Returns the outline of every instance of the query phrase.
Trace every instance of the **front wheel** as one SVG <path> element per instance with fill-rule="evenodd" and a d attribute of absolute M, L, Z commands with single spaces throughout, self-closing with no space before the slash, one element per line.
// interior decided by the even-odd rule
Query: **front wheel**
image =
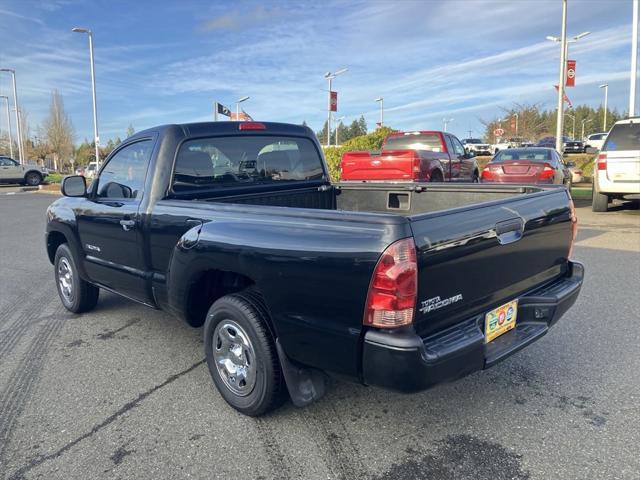
<path fill-rule="evenodd" d="M 233 294 L 222 297 L 212 305 L 207 315 L 204 328 L 205 354 L 209 370 L 215 385 L 226 402 L 241 413 L 251 416 L 259 416 L 278 407 L 286 397 L 286 387 L 273 337 L 269 329 L 266 311 L 249 295 Z"/>
<path fill-rule="evenodd" d="M 56 252 L 54 263 L 56 284 L 59 295 L 64 307 L 68 310 L 74 313 L 81 313 L 91 310 L 96 306 L 99 295 L 99 288 L 83 280 L 79 275 L 77 267 L 69 246 L 66 243 L 59 246 Z"/>
<path fill-rule="evenodd" d="M 25 184 L 29 186 L 38 186 L 42 181 L 42 175 L 36 172 L 29 172 L 25 177 Z"/>

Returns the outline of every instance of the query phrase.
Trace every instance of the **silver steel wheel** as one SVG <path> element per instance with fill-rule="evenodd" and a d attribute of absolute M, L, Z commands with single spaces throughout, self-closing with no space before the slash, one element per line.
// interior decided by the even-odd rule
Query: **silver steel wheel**
<path fill-rule="evenodd" d="M 67 258 L 61 257 L 58 263 L 57 275 L 60 291 L 63 296 L 69 303 L 73 302 L 73 297 L 74 293 L 73 288 L 73 274 L 72 269 L 69 262 Z"/>
<path fill-rule="evenodd" d="M 250 394 L 255 386 L 257 371 L 254 350 L 248 335 L 242 327 L 232 320 L 223 320 L 216 327 L 213 334 L 213 354 L 218 373 L 228 389 L 238 396 L 245 396 Z"/>

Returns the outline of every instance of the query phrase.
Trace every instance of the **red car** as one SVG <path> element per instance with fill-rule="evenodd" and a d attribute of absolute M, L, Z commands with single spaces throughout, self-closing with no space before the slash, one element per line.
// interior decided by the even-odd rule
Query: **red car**
<path fill-rule="evenodd" d="M 565 164 L 556 150 L 549 148 L 533 148 L 510 149 L 499 151 L 486 166 L 482 172 L 482 182 L 530 184 L 563 184 L 570 187 L 572 175 L 568 167 L 576 165 L 572 162 Z"/>
<path fill-rule="evenodd" d="M 398 181 L 429 182 L 458 181 L 479 182 L 479 170 L 473 154 L 466 152 L 461 142 L 452 134 L 439 131 L 416 131 L 414 132 L 396 132 L 389 135 L 378 152 L 354 151 L 344 152 L 341 163 L 341 180 L 346 181 Z"/>

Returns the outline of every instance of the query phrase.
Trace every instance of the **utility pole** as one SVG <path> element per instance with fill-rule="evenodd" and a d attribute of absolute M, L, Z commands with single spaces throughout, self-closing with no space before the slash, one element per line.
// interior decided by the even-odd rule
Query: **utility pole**
<path fill-rule="evenodd" d="M 472 130 L 468 130 L 468 138 L 471 138 L 472 136 Z"/>
<path fill-rule="evenodd" d="M 5 95 L 1 95 L 0 98 L 6 100 L 6 114 L 7 126 L 9 137 L 9 143 L 10 157 L 13 158 L 13 142 L 11 128 L 10 114 L 9 101 L 9 97 Z"/>
<path fill-rule="evenodd" d="M 638 45 L 638 20 L 639 0 L 633 0 L 632 29 L 632 38 L 631 61 L 630 84 L 629 111 L 629 117 L 635 116 L 636 93 L 637 85 L 637 67 Z"/>
<path fill-rule="evenodd" d="M 17 94 L 15 70 L 8 68 L 0 68 L 0 72 L 6 72 L 12 74 L 12 80 L 14 99 L 14 106 L 16 123 L 17 141 L 20 165 L 24 163 L 24 155 L 22 139 L 22 133 L 21 124 L 19 118 L 19 111 Z"/>
<path fill-rule="evenodd" d="M 380 127 L 381 129 L 384 125 L 384 98 L 382 97 L 378 97 L 380 98 L 376 98 L 375 101 L 380 103 Z"/>
<path fill-rule="evenodd" d="M 453 118 L 443 118 L 444 132 L 448 132 L 447 131 L 448 124 L 454 120 Z"/>
<path fill-rule="evenodd" d="M 515 121 L 516 119 L 515 126 L 515 135 L 517 138 L 518 134 L 518 127 L 519 115 L 516 111 L 515 116 Z"/>
<path fill-rule="evenodd" d="M 561 36 L 560 42 L 561 44 L 560 66 L 558 90 L 557 113 L 556 140 L 556 149 L 558 152 L 562 152 L 563 144 L 562 138 L 563 134 L 564 104 L 566 73 L 566 55 L 567 49 L 566 44 L 567 40 L 566 36 L 567 18 L 567 0 L 562 0 L 562 13 Z"/>

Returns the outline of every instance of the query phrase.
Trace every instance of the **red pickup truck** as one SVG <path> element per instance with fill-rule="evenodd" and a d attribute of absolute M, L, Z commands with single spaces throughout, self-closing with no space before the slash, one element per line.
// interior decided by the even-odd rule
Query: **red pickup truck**
<path fill-rule="evenodd" d="M 371 181 L 390 180 L 423 181 L 439 182 L 448 181 L 479 181 L 479 171 L 473 152 L 467 152 L 460 141 L 452 134 L 439 131 L 417 131 L 413 132 L 394 132 L 385 139 L 380 152 L 354 151 L 344 153 L 341 162 L 342 180 Z"/>

